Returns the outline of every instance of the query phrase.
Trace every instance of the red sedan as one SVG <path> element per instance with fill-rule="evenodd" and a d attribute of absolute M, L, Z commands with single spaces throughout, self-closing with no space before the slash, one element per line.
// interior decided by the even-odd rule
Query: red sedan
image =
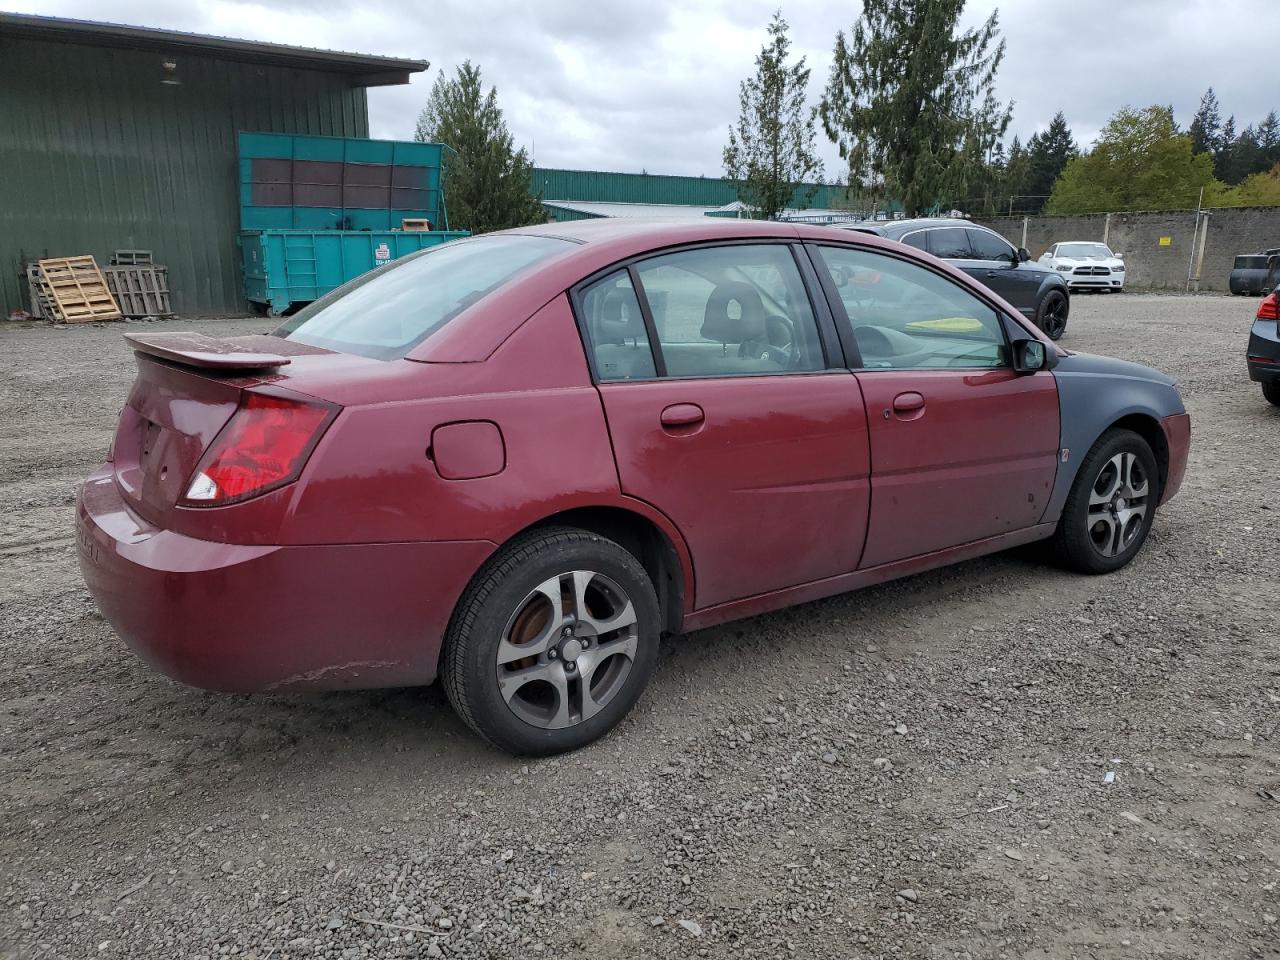
<path fill-rule="evenodd" d="M 262 691 L 430 684 L 439 674 L 462 719 L 488 740 L 511 751 L 546 754 L 587 744 L 617 723 L 638 699 L 654 667 L 660 635 L 705 627 L 1041 539 L 1072 569 L 1097 573 L 1122 567 L 1140 550 L 1158 506 L 1178 490 L 1187 457 L 1190 423 L 1172 381 L 1148 367 L 1061 350 L 992 292 L 928 254 L 865 234 L 761 222 L 650 223 L 598 219 L 459 240 L 389 264 L 310 305 L 269 336 L 129 335 L 139 371 L 107 460 L 79 492 L 78 536 L 83 574 L 104 615 L 136 652 L 171 677 L 212 690 Z"/>

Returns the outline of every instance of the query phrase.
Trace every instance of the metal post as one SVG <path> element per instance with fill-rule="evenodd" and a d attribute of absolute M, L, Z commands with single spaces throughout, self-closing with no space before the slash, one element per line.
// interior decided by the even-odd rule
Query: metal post
<path fill-rule="evenodd" d="M 1009 214 L 1010 218 L 1013 214 L 1014 196 L 1010 196 L 1009 205 Z"/>
<path fill-rule="evenodd" d="M 1111 221 L 1111 213 L 1109 212 L 1105 214 L 1103 241 L 1104 246 L 1109 246 L 1109 232 Z"/>
<path fill-rule="evenodd" d="M 1196 292 L 1198 292 L 1202 274 L 1203 262 L 1207 245 L 1207 233 L 1210 217 L 1209 211 L 1203 211 L 1201 218 L 1202 222 L 1200 231 L 1199 246 L 1195 265 L 1194 286 Z"/>
<path fill-rule="evenodd" d="M 1024 216 L 1022 223 L 1022 236 L 1021 247 L 1026 248 L 1027 244 L 1027 238 L 1029 217 Z"/>
<path fill-rule="evenodd" d="M 1185 292 L 1190 292 L 1195 263 L 1197 236 L 1199 232 L 1203 191 L 1203 186 L 1200 190 L 1199 198 L 1197 203 L 1195 223 L 1193 229 L 1191 248 Z"/>

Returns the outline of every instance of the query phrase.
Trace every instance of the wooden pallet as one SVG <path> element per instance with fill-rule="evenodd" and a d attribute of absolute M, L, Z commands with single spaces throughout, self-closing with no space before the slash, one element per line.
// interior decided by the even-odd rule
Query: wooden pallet
<path fill-rule="evenodd" d="M 48 316 L 55 321 L 77 323 L 122 319 L 122 314 L 93 256 L 74 257 L 39 260 L 40 275 L 43 291 L 48 301 Z"/>
<path fill-rule="evenodd" d="M 38 262 L 31 262 L 26 265 L 26 278 L 28 289 L 28 298 L 32 317 L 38 319 L 47 319 L 51 316 L 48 297 L 41 276 Z"/>
<path fill-rule="evenodd" d="M 111 265 L 101 268 L 108 287 L 115 299 L 123 316 L 131 318 L 172 316 L 166 266 L 148 265 Z"/>
<path fill-rule="evenodd" d="M 133 266 L 138 265 L 150 265 L 154 263 L 152 250 L 128 250 L 122 249 L 114 251 L 110 261 L 111 265 Z"/>

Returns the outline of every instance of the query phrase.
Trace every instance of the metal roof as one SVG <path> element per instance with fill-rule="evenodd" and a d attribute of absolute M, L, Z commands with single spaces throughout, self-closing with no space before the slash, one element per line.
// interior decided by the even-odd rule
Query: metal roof
<path fill-rule="evenodd" d="M 714 211 L 736 211 L 742 207 L 736 203 L 725 206 L 709 206 L 673 204 L 602 202 L 545 199 L 541 202 L 546 206 L 567 210 L 593 217 L 614 218 L 655 218 L 660 219 L 702 217 Z"/>
<path fill-rule="evenodd" d="M 0 12 L 0 36 L 95 46 L 158 51 L 176 56 L 185 53 L 223 59 L 315 70 L 349 75 L 356 86 L 408 84 L 410 74 L 425 71 L 429 66 L 428 61 L 359 54 L 213 36 L 139 26 L 34 15 Z"/>

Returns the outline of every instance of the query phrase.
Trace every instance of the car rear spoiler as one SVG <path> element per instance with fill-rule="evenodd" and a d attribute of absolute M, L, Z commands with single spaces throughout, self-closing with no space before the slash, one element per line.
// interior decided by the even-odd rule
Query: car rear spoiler
<path fill-rule="evenodd" d="M 123 335 L 135 352 L 190 367 L 213 370 L 249 370 L 281 367 L 291 362 L 288 357 L 261 349 L 251 342 L 254 338 L 241 338 L 237 340 L 219 339 L 192 332 Z"/>

